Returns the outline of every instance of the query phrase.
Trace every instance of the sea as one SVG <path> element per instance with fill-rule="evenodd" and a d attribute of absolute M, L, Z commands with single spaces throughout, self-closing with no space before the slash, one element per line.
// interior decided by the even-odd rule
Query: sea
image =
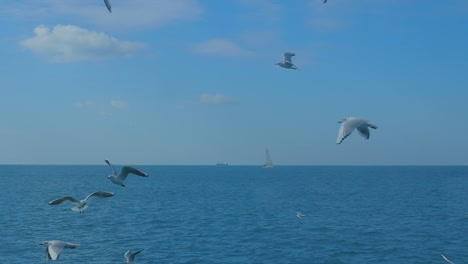
<path fill-rule="evenodd" d="M 149 174 L 148 178 L 131 175 L 126 179 L 126 188 L 113 184 L 105 177 L 111 173 L 109 167 L 105 164 L 92 166 L 0 165 L 0 263 L 46 263 L 45 247 L 38 244 L 47 240 L 61 240 L 80 245 L 75 249 L 64 249 L 57 263 L 125 263 L 124 253 L 128 250 L 143 250 L 136 258 L 136 263 L 329 263 L 392 263 L 448 263 L 442 258 L 442 254 L 455 263 L 468 263 L 468 166 L 278 166 L 268 169 L 256 166 L 135 166 Z M 49 201 L 66 195 L 81 199 L 95 191 L 116 192 L 113 197 L 89 199 L 89 208 L 82 214 L 71 210 L 72 204 L 48 205 Z M 305 216 L 300 219 L 295 215 L 301 211 Z"/>

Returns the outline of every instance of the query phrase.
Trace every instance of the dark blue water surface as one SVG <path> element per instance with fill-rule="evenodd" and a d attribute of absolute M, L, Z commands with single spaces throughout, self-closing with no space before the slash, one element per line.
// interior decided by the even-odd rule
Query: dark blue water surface
<path fill-rule="evenodd" d="M 129 249 L 145 249 L 137 258 L 137 263 L 389 263 L 446 263 L 441 256 L 441 252 L 456 263 L 468 262 L 468 167 L 409 166 L 405 167 L 391 166 L 279 166 L 269 169 L 253 166 L 137 166 L 151 175 L 147 178 L 129 175 L 125 188 L 111 183 L 106 177 L 110 173 L 109 166 L 5 166 L 0 166 L 0 260 L 4 263 L 45 263 L 45 248 L 38 244 L 45 240 L 57 239 L 79 244 L 77 249 L 65 249 L 59 260 L 60 263 L 124 263 L 123 254 Z M 72 204 L 48 205 L 49 201 L 64 195 L 70 195 L 80 199 L 97 190 L 116 192 L 115 197 L 90 199 L 88 208 L 83 215 L 70 210 Z M 299 210 L 306 215 L 300 222 L 296 215 Z"/>

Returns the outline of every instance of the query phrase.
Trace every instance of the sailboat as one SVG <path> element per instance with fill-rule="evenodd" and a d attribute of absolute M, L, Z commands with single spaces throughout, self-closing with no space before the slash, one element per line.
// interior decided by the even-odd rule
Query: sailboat
<path fill-rule="evenodd" d="M 263 168 L 272 168 L 273 166 L 273 164 L 270 156 L 269 153 L 268 149 L 266 147 L 266 161 L 264 165 L 263 164 Z"/>

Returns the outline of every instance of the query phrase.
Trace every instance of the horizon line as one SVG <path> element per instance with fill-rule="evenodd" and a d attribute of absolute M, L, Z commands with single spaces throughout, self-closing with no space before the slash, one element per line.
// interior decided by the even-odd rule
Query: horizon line
<path fill-rule="evenodd" d="M 350 166 L 348 167 L 357 166 L 369 166 L 367 167 L 376 166 L 385 167 L 400 166 L 436 166 L 468 166 L 468 164 L 288 164 L 282 165 L 274 165 L 274 167 L 303 167 L 308 166 L 312 167 L 338 166 Z M 0 162 L 0 166 L 109 166 L 106 164 L 25 164 L 16 163 L 6 164 L 1 164 Z M 221 167 L 216 164 L 132 164 L 132 166 L 208 166 Z M 237 166 L 241 166 L 262 167 L 264 164 L 229 164 L 226 166 L 220 166 L 222 167 Z M 113 165 L 124 166 L 128 164 L 115 164 Z"/>

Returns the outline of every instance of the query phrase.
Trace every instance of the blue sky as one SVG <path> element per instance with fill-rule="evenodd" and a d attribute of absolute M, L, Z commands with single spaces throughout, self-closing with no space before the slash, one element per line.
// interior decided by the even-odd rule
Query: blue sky
<path fill-rule="evenodd" d="M 468 159 L 468 77 L 468 2 L 464 0 L 431 1 L 423 0 L 330 0 L 324 5 L 321 0 L 222 0 L 111 0 L 113 12 L 109 14 L 102 0 L 76 0 L 12 1 L 0 0 L 0 20 L 2 24 L 0 39 L 1 64 L 0 131 L 0 164 L 104 164 L 104 158 L 116 164 L 199 165 L 227 162 L 231 164 L 261 165 L 265 160 L 265 146 L 269 149 L 273 162 L 278 165 L 468 165 Z M 340 145 L 335 144 L 340 120 L 352 116 L 363 117 L 380 127 L 371 131 L 370 141 L 363 140 L 356 131 Z M 286 70 L 273 64 L 282 60 L 283 51 L 295 51 L 294 62 L 301 71 Z"/>

